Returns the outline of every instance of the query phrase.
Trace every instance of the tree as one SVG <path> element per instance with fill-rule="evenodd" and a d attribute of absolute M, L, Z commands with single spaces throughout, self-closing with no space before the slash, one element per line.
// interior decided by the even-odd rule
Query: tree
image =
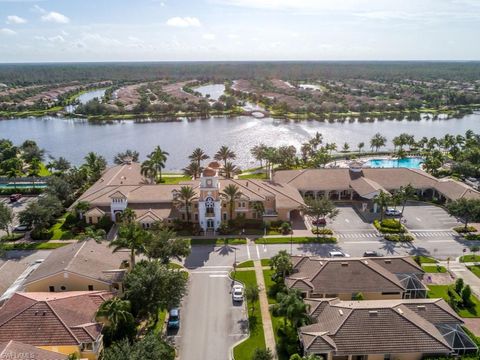
<path fill-rule="evenodd" d="M 141 165 L 141 175 L 149 179 L 152 183 L 156 181 L 157 173 L 156 167 L 153 161 L 151 160 L 145 160 Z"/>
<path fill-rule="evenodd" d="M 245 296 L 252 312 L 253 313 L 255 309 L 255 303 L 258 301 L 259 297 L 259 287 L 253 284 L 248 284 L 245 290 Z"/>
<path fill-rule="evenodd" d="M 466 232 L 468 229 L 468 223 L 471 221 L 480 221 L 480 199 L 471 199 L 461 198 L 451 202 L 446 205 L 448 211 L 450 215 L 454 216 L 460 219 L 464 222 L 464 228 Z"/>
<path fill-rule="evenodd" d="M 114 343 L 104 351 L 102 359 L 105 360 L 156 360 L 160 359 L 165 360 L 175 360 L 175 349 L 164 340 L 164 339 L 153 333 L 149 333 L 137 342 L 132 342 L 126 339 Z"/>
<path fill-rule="evenodd" d="M 123 300 L 117 296 L 102 303 L 97 312 L 95 317 L 106 320 L 106 329 L 103 331 L 108 334 L 108 343 L 125 338 L 133 340 L 136 331 L 135 327 L 134 318 L 131 312 L 131 303 L 127 300 Z"/>
<path fill-rule="evenodd" d="M 365 147 L 365 143 L 364 142 L 360 142 L 359 144 L 358 142 L 357 149 L 358 147 L 358 152 L 361 153 L 363 148 Z"/>
<path fill-rule="evenodd" d="M 241 191 L 240 191 L 238 186 L 234 184 L 228 184 L 220 194 L 220 195 L 224 200 L 228 202 L 229 208 L 229 216 L 230 220 L 233 220 L 233 215 L 235 203 L 235 201 L 239 199 L 242 195 Z"/>
<path fill-rule="evenodd" d="M 402 204 L 401 217 L 403 217 L 403 213 L 407 202 L 408 200 L 413 199 L 416 193 L 416 189 L 410 184 L 405 185 L 407 186 L 401 186 L 399 190 L 400 200 L 401 198 Z"/>
<path fill-rule="evenodd" d="M 75 210 L 80 220 L 83 219 L 84 213 L 88 211 L 89 210 L 91 206 L 89 202 L 85 201 L 79 201 L 75 206 Z"/>
<path fill-rule="evenodd" d="M 190 186 L 181 186 L 180 190 L 174 192 L 174 203 L 184 208 L 186 213 L 186 220 L 188 224 L 190 221 L 190 209 L 193 203 L 197 198 L 197 196 L 195 190 Z"/>
<path fill-rule="evenodd" d="M 149 172 L 150 176 L 146 176 L 148 177 L 153 176 L 156 182 L 162 182 L 162 169 L 165 168 L 165 164 L 169 153 L 161 149 L 160 146 L 157 146 L 152 153 L 147 156 L 148 160 L 141 164 L 143 169 L 144 165 L 149 168 Z M 143 170 L 142 171 L 142 175 L 144 175 Z"/>
<path fill-rule="evenodd" d="M 26 163 L 31 163 L 33 159 L 37 159 L 40 161 L 44 160 L 45 150 L 40 148 L 39 148 L 35 141 L 31 140 L 27 140 L 20 146 L 22 160 L 23 159 Z"/>
<path fill-rule="evenodd" d="M 284 326 L 286 329 L 288 320 L 291 325 L 295 328 L 308 324 L 310 320 L 307 310 L 307 305 L 303 301 L 298 290 L 294 289 L 291 289 L 286 293 L 281 292 L 277 294 L 277 304 L 275 304 L 273 308 L 275 313 L 279 315 L 284 316 Z"/>
<path fill-rule="evenodd" d="M 150 234 L 143 229 L 142 229 L 138 223 L 127 223 L 129 224 L 121 225 L 120 227 L 117 238 L 110 242 L 109 247 L 113 247 L 113 252 L 116 252 L 122 249 L 130 249 L 130 269 L 134 268 L 135 264 L 136 254 L 144 252 L 144 246 L 145 240 Z"/>
<path fill-rule="evenodd" d="M 462 290 L 460 295 L 461 295 L 463 305 L 466 307 L 468 307 L 471 303 L 471 297 L 472 293 L 471 289 L 469 285 L 466 285 Z"/>
<path fill-rule="evenodd" d="M 346 141 L 343 145 L 342 150 L 344 152 L 348 152 L 350 148 L 350 146 Z"/>
<path fill-rule="evenodd" d="M 252 360 L 272 360 L 274 359 L 272 351 L 268 348 L 266 349 L 256 348 L 254 351 L 252 358 Z"/>
<path fill-rule="evenodd" d="M 106 238 L 106 231 L 103 229 L 97 229 L 91 226 L 90 226 L 86 228 L 85 228 L 84 232 L 80 235 L 79 240 L 79 241 L 83 241 L 92 240 L 97 242 L 100 243 Z"/>
<path fill-rule="evenodd" d="M 304 214 L 308 215 L 315 219 L 316 221 L 317 238 L 319 237 L 319 233 L 318 229 L 319 227 L 320 219 L 326 219 L 324 218 L 334 219 L 338 215 L 339 211 L 335 206 L 332 201 L 325 197 L 314 199 L 306 199 L 305 202 L 306 205 L 302 208 Z"/>
<path fill-rule="evenodd" d="M 228 179 L 232 178 L 236 175 L 241 172 L 239 168 L 237 166 L 230 162 L 227 162 L 221 171 L 224 176 Z"/>
<path fill-rule="evenodd" d="M 177 238 L 175 232 L 167 228 L 163 228 L 158 230 L 153 231 L 150 236 L 146 239 L 145 246 L 145 252 L 148 257 L 154 259 L 158 259 L 163 264 L 168 264 L 172 258 L 174 258 L 180 261 L 183 257 L 190 255 L 191 250 L 189 242 L 185 239 Z"/>
<path fill-rule="evenodd" d="M 13 222 L 14 218 L 14 214 L 11 208 L 6 205 L 5 203 L 1 202 L 0 203 L 0 229 L 5 231 L 9 237 L 10 233 L 10 228 Z"/>
<path fill-rule="evenodd" d="M 138 162 L 139 158 L 139 154 L 137 151 L 128 149 L 124 152 L 120 152 L 115 155 L 114 159 L 114 163 L 117 165 L 122 165 L 126 163 L 127 162 Z"/>
<path fill-rule="evenodd" d="M 52 158 L 52 161 L 46 165 L 47 169 L 51 170 L 55 170 L 60 173 L 62 173 L 70 169 L 71 165 L 69 161 L 63 157 L 60 157 L 57 159 Z"/>
<path fill-rule="evenodd" d="M 125 298 L 131 302 L 134 315 L 138 317 L 143 317 L 147 316 L 154 319 L 157 323 L 159 311 L 178 307 L 186 291 L 187 283 L 187 277 L 184 276 L 181 271 L 168 269 L 165 265 L 157 261 L 149 261 L 141 260 L 127 275 L 124 282 L 125 292 Z"/>
<path fill-rule="evenodd" d="M 391 195 L 387 193 L 382 190 L 380 190 L 379 194 L 375 196 L 373 200 L 375 204 L 379 205 L 380 211 L 380 220 L 382 221 L 384 217 L 384 211 L 387 206 L 391 203 Z"/>
<path fill-rule="evenodd" d="M 93 152 L 89 152 L 84 158 L 85 162 L 82 166 L 87 172 L 88 178 L 90 182 L 94 182 L 98 180 L 105 169 L 106 169 L 107 163 L 104 157 Z"/>
<path fill-rule="evenodd" d="M 188 176 L 192 177 L 193 179 L 197 179 L 201 174 L 202 173 L 204 168 L 198 165 L 198 163 L 192 161 L 188 166 L 183 169 L 183 173 Z"/>
<path fill-rule="evenodd" d="M 196 148 L 189 157 L 189 158 L 192 162 L 197 164 L 197 168 L 200 169 L 201 167 L 201 162 L 208 159 L 210 157 L 200 148 Z"/>
<path fill-rule="evenodd" d="M 36 201 L 30 202 L 24 210 L 19 213 L 19 219 L 21 224 L 25 224 L 31 226 L 33 226 L 35 230 L 42 230 L 50 226 L 55 220 L 63 211 L 63 207 L 59 199 L 51 195 L 46 196 Z"/>
<path fill-rule="evenodd" d="M 316 355 L 312 354 L 303 356 L 303 357 L 297 354 L 295 354 L 291 356 L 289 360 L 323 360 L 321 359 L 323 358 Z"/>
<path fill-rule="evenodd" d="M 455 291 L 459 294 L 461 294 L 462 290 L 464 287 L 464 283 L 463 278 L 457 278 L 457 280 L 455 282 Z"/>
<path fill-rule="evenodd" d="M 217 151 L 217 152 L 214 157 L 215 160 L 224 162 L 224 166 L 225 168 L 228 160 L 233 160 L 236 158 L 236 154 L 228 147 L 224 145 Z"/>
<path fill-rule="evenodd" d="M 124 209 L 124 211 L 120 214 L 119 218 L 122 224 L 125 225 L 134 223 L 136 219 L 136 214 L 134 210 L 128 207 Z"/>
<path fill-rule="evenodd" d="M 377 152 L 379 148 L 385 146 L 387 140 L 386 137 L 385 137 L 379 133 L 376 133 L 372 138 L 370 141 L 370 145 L 373 150 L 374 148 Z"/>
<path fill-rule="evenodd" d="M 278 283 L 283 283 L 286 277 L 287 276 L 292 273 L 293 269 L 293 264 L 289 255 L 286 250 L 281 250 L 275 255 L 270 259 L 270 266 L 274 273 L 272 277 L 273 280 Z"/>
<path fill-rule="evenodd" d="M 62 202 L 64 206 L 69 206 L 74 198 L 74 190 L 70 182 L 66 180 L 62 177 L 56 176 L 52 176 L 48 178 L 47 183 L 46 193 L 56 197 Z"/>

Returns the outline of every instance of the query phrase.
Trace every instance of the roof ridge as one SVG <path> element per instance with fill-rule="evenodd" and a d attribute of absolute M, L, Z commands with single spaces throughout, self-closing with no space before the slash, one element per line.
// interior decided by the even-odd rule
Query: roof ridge
<path fill-rule="evenodd" d="M 243 185 L 234 179 L 225 179 L 231 181 L 241 187 L 245 189 L 247 189 L 256 195 L 263 199 L 266 198 L 257 192 L 253 190 L 247 186 Z M 249 181 L 251 181 L 253 183 L 250 179 Z M 244 193 L 243 195 L 245 195 Z"/>
<path fill-rule="evenodd" d="M 64 327 L 77 342 L 79 345 L 81 342 L 75 335 L 71 330 L 65 323 L 53 308 L 50 304 L 48 300 L 46 301 L 40 301 L 43 302 L 48 306 L 55 316 L 60 322 Z"/>
<path fill-rule="evenodd" d="M 64 268 L 64 270 L 68 270 L 72 263 L 77 257 L 89 240 L 87 239 L 88 240 L 83 240 L 81 245 L 74 255 L 69 261 L 68 263 Z"/>
<path fill-rule="evenodd" d="M 112 176 L 110 180 L 107 184 L 107 186 L 109 186 L 111 182 L 115 179 L 116 179 L 117 175 L 126 167 L 126 164 L 122 164 L 124 165 L 120 165 L 120 169 L 116 172 L 114 176 Z M 104 175 L 103 173 L 102 175 Z"/>
<path fill-rule="evenodd" d="M 29 309 L 37 303 L 36 301 L 18 292 L 14 294 L 14 296 L 16 295 L 21 296 L 34 302 L 28 306 L 24 309 L 14 314 L 10 317 L 5 320 L 4 322 L 0 323 L 0 327 L 4 325 L 8 322 L 10 321 L 24 312 Z M 13 297 L 6 302 L 8 303 Z M 3 306 L 2 307 L 3 309 Z"/>
<path fill-rule="evenodd" d="M 298 174 L 289 180 L 287 181 L 287 185 L 288 184 L 296 179 L 300 176 L 302 175 L 309 170 L 311 169 L 303 169 L 299 171 Z"/>
<path fill-rule="evenodd" d="M 367 260 L 360 259 L 359 261 L 363 264 L 371 269 L 381 276 L 398 286 L 403 290 L 406 290 L 404 286 L 401 284 L 400 280 L 396 277 L 394 273 L 393 273 L 389 270 L 383 267 L 379 264 L 375 262 L 370 262 Z M 375 266 L 379 267 L 387 273 L 392 275 L 392 279 L 390 279 L 384 274 L 376 269 Z M 372 266 L 372 264 L 376 264 Z"/>
<path fill-rule="evenodd" d="M 273 188 L 268 182 L 264 182 L 263 184 L 271 188 L 274 193 L 275 191 L 279 193 L 293 201 L 301 205 L 304 205 L 300 203 L 295 199 L 289 195 L 279 190 Z"/>

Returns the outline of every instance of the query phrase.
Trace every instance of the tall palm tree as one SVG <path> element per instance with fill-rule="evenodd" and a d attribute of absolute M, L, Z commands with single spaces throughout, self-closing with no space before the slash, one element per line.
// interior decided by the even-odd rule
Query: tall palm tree
<path fill-rule="evenodd" d="M 227 162 L 222 170 L 223 175 L 228 179 L 233 178 L 236 174 L 240 173 L 240 169 L 237 166 L 230 162 Z"/>
<path fill-rule="evenodd" d="M 84 157 L 85 163 L 81 166 L 86 169 L 90 181 L 96 181 L 100 176 L 102 172 L 106 169 L 107 163 L 104 157 L 94 152 L 90 152 Z"/>
<path fill-rule="evenodd" d="M 130 301 L 122 299 L 118 297 L 114 297 L 102 303 L 99 308 L 96 314 L 96 318 L 103 318 L 107 320 L 107 325 L 111 327 L 112 329 L 116 329 L 123 324 L 131 323 L 135 320 L 131 312 L 131 305 Z"/>
<path fill-rule="evenodd" d="M 84 219 L 83 218 L 84 213 L 88 211 L 89 210 L 91 206 L 89 202 L 85 201 L 79 201 L 75 206 L 75 210 L 77 213 L 80 220 Z"/>
<path fill-rule="evenodd" d="M 160 146 L 157 146 L 152 153 L 147 156 L 155 170 L 155 180 L 159 182 L 162 182 L 162 169 L 166 167 L 165 166 L 166 161 L 169 154 L 168 152 L 162 150 Z"/>
<path fill-rule="evenodd" d="M 134 222 L 136 218 L 136 214 L 134 210 L 130 208 L 127 207 L 121 214 L 120 217 L 122 224 L 126 225 Z"/>
<path fill-rule="evenodd" d="M 222 161 L 224 162 L 224 166 L 226 166 L 228 160 L 232 160 L 236 159 L 236 154 L 228 147 L 224 145 L 225 146 L 221 146 L 221 147 L 216 154 L 215 153 L 214 159 L 218 161 Z"/>
<path fill-rule="evenodd" d="M 310 321 L 307 310 L 307 305 L 303 302 L 298 290 L 293 289 L 285 293 L 280 292 L 278 295 L 278 301 L 273 308 L 275 312 L 281 315 L 285 316 L 284 327 L 286 328 L 289 322 L 295 329 L 301 326 L 308 324 Z"/>
<path fill-rule="evenodd" d="M 183 173 L 188 176 L 193 177 L 194 179 L 199 178 L 203 170 L 203 167 L 198 165 L 198 163 L 194 161 L 192 161 L 188 166 L 183 169 Z"/>
<path fill-rule="evenodd" d="M 380 190 L 379 194 L 375 196 L 373 200 L 375 204 L 377 204 L 380 208 L 380 220 L 382 221 L 384 217 L 384 210 L 391 202 L 391 196 L 385 192 L 381 190 Z"/>
<path fill-rule="evenodd" d="M 230 220 L 233 220 L 233 214 L 235 202 L 237 200 L 241 197 L 242 194 L 237 185 L 233 184 L 228 184 L 220 194 L 220 196 L 228 202 L 229 206 L 229 212 Z"/>
<path fill-rule="evenodd" d="M 201 162 L 204 160 L 208 159 L 210 157 L 200 148 L 196 148 L 189 157 L 189 158 L 192 162 L 196 162 L 198 168 L 201 168 Z"/>
<path fill-rule="evenodd" d="M 118 165 L 126 164 L 124 163 L 128 160 L 129 160 L 133 162 L 138 162 L 139 157 L 139 153 L 134 150 L 128 149 L 124 152 L 121 152 L 116 154 L 114 158 L 114 163 Z"/>
<path fill-rule="evenodd" d="M 410 184 L 405 185 L 407 186 L 401 186 L 399 190 L 399 193 L 401 197 L 402 203 L 402 210 L 399 218 L 403 217 L 403 214 L 407 201 L 411 199 L 415 196 L 416 192 L 416 189 Z"/>
<path fill-rule="evenodd" d="M 136 254 L 144 252 L 144 243 L 146 239 L 149 235 L 149 233 L 140 227 L 139 223 L 129 223 L 120 227 L 117 238 L 110 242 L 109 247 L 113 247 L 113 252 L 117 252 L 123 249 L 130 249 L 130 268 L 133 269 L 135 265 Z"/>
<path fill-rule="evenodd" d="M 186 214 L 186 218 L 188 224 L 190 221 L 190 214 L 189 210 L 192 204 L 197 198 L 195 191 L 191 186 L 182 186 L 179 190 L 174 193 L 174 201 L 181 206 L 185 207 Z"/>
<path fill-rule="evenodd" d="M 157 176 L 156 167 L 153 161 L 151 160 L 145 160 L 141 165 L 141 175 L 147 178 L 153 183 L 155 180 Z"/>

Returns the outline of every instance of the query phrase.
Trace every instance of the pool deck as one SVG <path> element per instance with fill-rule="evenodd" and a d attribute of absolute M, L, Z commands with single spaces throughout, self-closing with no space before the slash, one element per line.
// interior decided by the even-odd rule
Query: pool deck
<path fill-rule="evenodd" d="M 348 160 L 339 160 L 328 163 L 325 167 L 328 168 L 349 168 L 351 162 L 361 162 L 365 164 L 364 167 L 378 168 L 382 168 L 405 167 L 403 166 L 393 166 L 387 167 L 375 166 L 373 167 L 368 165 L 368 162 L 372 160 L 387 160 L 389 161 L 400 160 L 396 157 L 385 155 L 380 155 L 378 156 L 369 156 L 361 157 L 356 159 Z M 409 156 L 405 159 L 412 158 L 422 158 L 419 156 Z M 421 167 L 413 167 L 413 169 L 421 169 Z"/>

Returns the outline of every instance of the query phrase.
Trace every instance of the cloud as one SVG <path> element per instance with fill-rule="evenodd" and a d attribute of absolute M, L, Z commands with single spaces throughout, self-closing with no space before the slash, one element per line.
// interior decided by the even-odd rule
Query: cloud
<path fill-rule="evenodd" d="M 198 27 L 202 26 L 198 18 L 194 17 L 173 17 L 169 19 L 168 19 L 166 23 L 168 26 L 177 27 Z"/>
<path fill-rule="evenodd" d="M 206 33 L 202 35 L 202 38 L 206 40 L 215 40 L 216 36 L 215 34 L 210 33 Z"/>
<path fill-rule="evenodd" d="M 70 19 L 66 16 L 60 13 L 52 11 L 53 12 L 49 12 L 41 17 L 42 21 L 48 22 L 52 22 L 61 24 L 65 24 L 70 22 Z"/>
<path fill-rule="evenodd" d="M 0 35 L 15 35 L 18 34 L 14 31 L 10 29 L 6 28 L 1 28 L 0 31 Z"/>
<path fill-rule="evenodd" d="M 27 20 L 21 17 L 14 15 L 9 15 L 11 16 L 7 16 L 7 20 L 6 23 L 9 24 L 23 24 L 27 23 Z"/>

